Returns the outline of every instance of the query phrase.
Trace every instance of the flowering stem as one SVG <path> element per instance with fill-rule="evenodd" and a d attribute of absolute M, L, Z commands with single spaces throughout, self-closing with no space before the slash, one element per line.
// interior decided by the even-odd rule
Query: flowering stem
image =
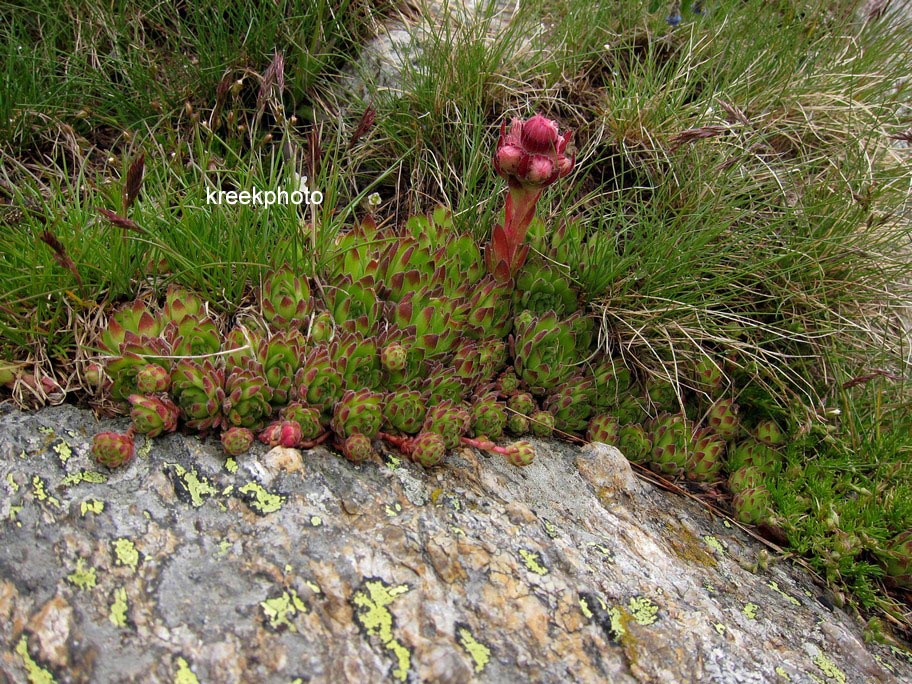
<path fill-rule="evenodd" d="M 474 447 L 478 449 L 502 455 L 508 455 L 514 452 L 510 447 L 502 447 L 487 439 L 477 438 L 462 437 L 460 442 L 464 445 Z"/>

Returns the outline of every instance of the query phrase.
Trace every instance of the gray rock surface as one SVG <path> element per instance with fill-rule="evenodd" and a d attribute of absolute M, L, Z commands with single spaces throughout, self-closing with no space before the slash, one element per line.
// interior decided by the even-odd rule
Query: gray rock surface
<path fill-rule="evenodd" d="M 521 470 L 468 449 L 451 453 L 445 466 L 429 471 L 396 459 L 356 466 L 325 450 L 257 449 L 233 462 L 210 440 L 175 435 L 139 445 L 135 461 L 116 472 L 96 467 L 88 454 L 92 435 L 99 430 L 125 427 L 123 420 L 100 423 L 88 412 L 64 405 L 34 413 L 7 412 L 0 421 L 0 676 L 11 682 L 432 682 L 765 682 L 886 683 L 912 681 L 912 661 L 899 651 L 863 643 L 859 623 L 829 604 L 808 576 L 786 562 L 763 565 L 757 543 L 688 499 L 664 492 L 635 477 L 620 454 L 610 447 L 538 442 L 536 463 Z"/>

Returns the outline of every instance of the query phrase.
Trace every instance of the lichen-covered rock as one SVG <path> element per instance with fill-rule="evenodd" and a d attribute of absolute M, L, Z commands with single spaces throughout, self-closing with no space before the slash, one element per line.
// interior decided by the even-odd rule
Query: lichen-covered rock
<path fill-rule="evenodd" d="M 352 463 L 322 448 L 304 452 L 255 444 L 245 456 L 227 459 L 217 441 L 172 434 L 152 442 L 137 437 L 135 459 L 115 472 L 95 466 L 89 453 L 94 432 L 126 429 L 126 420 L 98 424 L 91 413 L 64 406 L 31 414 L 6 412 L 0 424 L 0 682 L 219 682 L 509 682 L 728 683 L 737 682 L 900 682 L 912 679 L 912 664 L 897 651 L 863 643 L 859 623 L 820 598 L 825 591 L 785 561 L 756 572 L 757 543 L 691 502 L 638 480 L 616 448 L 533 441 L 538 458 L 522 470 L 464 447 L 449 453 L 445 466 L 429 471 L 389 453 L 384 462 Z"/>

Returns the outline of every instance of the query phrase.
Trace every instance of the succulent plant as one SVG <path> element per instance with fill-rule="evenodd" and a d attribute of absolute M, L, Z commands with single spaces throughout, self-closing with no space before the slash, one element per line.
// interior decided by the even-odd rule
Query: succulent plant
<path fill-rule="evenodd" d="M 300 446 L 302 439 L 302 433 L 300 425 L 296 421 L 290 420 L 282 420 L 281 419 L 272 422 L 263 429 L 258 436 L 259 440 L 268 446 L 273 447 L 281 446 L 287 448 L 294 448 Z"/>
<path fill-rule="evenodd" d="M 651 457 L 652 447 L 652 442 L 643 426 L 637 423 L 624 425 L 619 429 L 617 446 L 628 460 L 638 463 L 644 463 Z"/>
<path fill-rule="evenodd" d="M 679 400 L 677 391 L 674 385 L 666 379 L 655 376 L 652 376 L 647 379 L 645 387 L 647 396 L 655 411 L 659 413 L 672 413 L 677 412 L 680 408 Z"/>
<path fill-rule="evenodd" d="M 712 404 L 707 415 L 707 424 L 721 437 L 725 440 L 733 440 L 737 435 L 740 427 L 739 408 L 732 399 L 721 399 Z"/>
<path fill-rule="evenodd" d="M 569 284 L 569 275 L 559 270 L 553 265 L 539 263 L 535 264 L 527 263 L 516 276 L 513 298 L 513 309 L 517 312 L 527 309 L 539 315 L 551 310 L 559 315 L 570 314 L 578 309 L 578 295 Z"/>
<path fill-rule="evenodd" d="M 413 335 L 417 346 L 423 350 L 428 358 L 438 354 L 444 354 L 452 350 L 460 339 L 459 332 L 467 316 L 468 306 L 462 298 L 450 296 L 439 287 L 431 290 L 423 289 L 408 292 L 393 308 L 393 321 L 397 327 Z"/>
<path fill-rule="evenodd" d="M 441 401 L 429 409 L 423 426 L 422 431 L 436 433 L 441 436 L 447 449 L 455 449 L 460 443 L 460 438 L 469 430 L 471 422 L 470 414 L 463 404 L 447 399 Z"/>
<path fill-rule="evenodd" d="M 338 327 L 349 332 L 356 332 L 366 337 L 372 336 L 377 332 L 382 312 L 382 305 L 376 290 L 374 276 L 366 275 L 355 281 L 345 274 L 335 282 L 332 288 L 327 289 L 327 305 L 334 320 Z"/>
<path fill-rule="evenodd" d="M 324 311 L 313 317 L 311 321 L 307 336 L 309 340 L 313 343 L 329 342 L 334 335 L 335 327 L 332 315 Z"/>
<path fill-rule="evenodd" d="M 508 431 L 512 434 L 517 436 L 521 436 L 530 432 L 531 426 L 530 418 L 522 414 L 516 413 L 512 413 L 508 416 L 506 426 Z"/>
<path fill-rule="evenodd" d="M 153 394 L 167 392 L 170 387 L 171 382 L 171 378 L 169 370 L 163 366 L 152 363 L 142 366 L 136 371 L 135 382 L 137 390 L 140 394 Z"/>
<path fill-rule="evenodd" d="M 230 371 L 233 367 L 245 365 L 249 359 L 256 359 L 265 336 L 258 330 L 241 325 L 237 325 L 226 334 L 224 344 L 224 353 L 220 356 L 224 360 L 226 371 Z"/>
<path fill-rule="evenodd" d="M 610 410 L 618 419 L 621 424 L 630 424 L 641 423 L 649 417 L 643 403 L 635 396 L 629 394 L 621 398 L 618 404 Z"/>
<path fill-rule="evenodd" d="M 544 188 L 572 170 L 574 159 L 564 153 L 572 135 L 569 131 L 561 136 L 557 123 L 537 114 L 525 121 L 514 117 L 508 133 L 504 122 L 494 160 L 495 171 L 507 180 L 509 193 L 506 200 L 503 225 L 495 225 L 485 252 L 485 260 L 490 273 L 500 282 L 508 282 L 524 263 L 529 247 L 523 243 L 530 224 L 534 218 L 535 206 Z"/>
<path fill-rule="evenodd" d="M 511 297 L 508 290 L 503 283 L 497 282 L 493 277 L 489 276 L 477 283 L 468 302 L 468 309 L 466 319 L 466 334 L 470 337 L 492 336 L 496 339 L 501 339 L 509 333 L 513 323 L 511 312 Z"/>
<path fill-rule="evenodd" d="M 127 333 L 131 333 L 138 338 L 155 338 L 160 334 L 162 327 L 162 319 L 153 315 L 143 301 L 137 300 L 121 308 L 110 318 L 106 327 L 99 336 L 99 344 L 103 350 L 110 354 L 119 354 L 121 346 L 126 339 Z"/>
<path fill-rule="evenodd" d="M 342 453 L 345 458 L 355 463 L 359 463 L 372 458 L 374 454 L 371 438 L 359 432 L 353 432 L 342 441 L 341 448 Z"/>
<path fill-rule="evenodd" d="M 472 430 L 477 435 L 484 435 L 491 439 L 497 439 L 502 435 L 507 422 L 507 414 L 504 405 L 497 401 L 497 393 L 488 393 L 475 401 L 471 408 Z"/>
<path fill-rule="evenodd" d="M 555 419 L 553 414 L 545 410 L 534 411 L 529 417 L 530 423 L 530 429 L 533 435 L 542 438 L 546 438 L 551 436 L 555 428 Z"/>
<path fill-rule="evenodd" d="M 769 518 L 772 500 L 769 490 L 762 484 L 742 490 L 735 494 L 732 503 L 736 518 L 742 523 L 754 525 L 761 524 Z"/>
<path fill-rule="evenodd" d="M 370 337 L 366 338 L 357 332 L 341 331 L 329 345 L 329 352 L 332 357 L 335 367 L 341 374 L 346 388 L 366 388 L 375 389 L 380 386 L 381 374 L 380 358 L 377 347 L 376 338 Z"/>
<path fill-rule="evenodd" d="M 763 485 L 765 481 L 765 474 L 761 469 L 755 466 L 743 466 L 732 471 L 729 476 L 728 481 L 729 488 L 733 493 L 737 493 L 743 490 Z"/>
<path fill-rule="evenodd" d="M 269 401 L 271 397 L 271 390 L 264 375 L 262 365 L 250 358 L 243 366 L 235 366 L 229 372 L 225 381 L 225 398 L 223 402 L 223 411 L 229 424 L 254 430 L 261 427 L 273 411 Z"/>
<path fill-rule="evenodd" d="M 194 315 L 187 315 L 178 322 L 172 321 L 165 326 L 162 332 L 162 336 L 168 343 L 174 355 L 200 357 L 213 354 L 221 349 L 222 338 L 216 323 L 212 318 L 202 313 Z"/>
<path fill-rule="evenodd" d="M 587 427 L 586 436 L 587 440 L 591 442 L 598 442 L 610 445 L 617 445 L 619 440 L 619 434 L 620 426 L 616 418 L 610 414 L 598 414 L 590 419 Z"/>
<path fill-rule="evenodd" d="M 91 452 L 95 461 L 111 469 L 115 469 L 124 465 L 132 459 L 134 454 L 134 441 L 132 429 L 123 434 L 110 431 L 98 433 L 93 438 Z"/>
<path fill-rule="evenodd" d="M 183 417 L 188 427 L 202 431 L 219 427 L 224 421 L 222 407 L 225 400 L 224 379 L 224 371 L 207 359 L 202 361 L 182 360 L 176 365 L 172 374 L 172 396 L 180 408 Z"/>
<path fill-rule="evenodd" d="M 577 313 L 561 321 L 553 311 L 537 316 L 518 316 L 515 323 L 515 348 L 514 367 L 517 374 L 535 394 L 544 394 L 568 380 L 580 358 L 588 350 L 591 340 L 591 322 Z"/>
<path fill-rule="evenodd" d="M 229 428 L 221 433 L 220 440 L 224 450 L 231 456 L 239 456 L 248 451 L 254 440 L 254 433 L 250 430 L 246 428 L 234 426 Z"/>
<path fill-rule="evenodd" d="M 261 294 L 261 304 L 264 316 L 273 329 L 302 328 L 307 320 L 313 308 L 310 288 L 306 279 L 295 275 L 287 265 L 266 275 Z"/>
<path fill-rule="evenodd" d="M 407 348 L 398 342 L 391 342 L 383 347 L 380 351 L 380 359 L 383 370 L 391 374 L 400 374 L 407 368 L 408 360 L 408 353 Z"/>
<path fill-rule="evenodd" d="M 427 407 L 421 393 L 416 390 L 399 389 L 387 395 L 383 410 L 384 419 L 396 430 L 408 434 L 415 434 L 419 432 L 427 414 Z"/>
<path fill-rule="evenodd" d="M 269 387 L 269 403 L 274 406 L 284 406 L 290 401 L 294 393 L 294 379 L 304 352 L 305 340 L 302 334 L 296 330 L 277 332 L 267 340 L 260 340 L 257 350 L 257 356 L 262 368 L 262 373 Z"/>
<path fill-rule="evenodd" d="M 445 442 L 442 436 L 434 432 L 421 432 L 411 441 L 410 452 L 411 458 L 423 466 L 429 468 L 439 464 L 444 458 L 447 450 Z"/>
<path fill-rule="evenodd" d="M 344 439 L 354 433 L 359 433 L 372 440 L 377 435 L 382 425 L 383 416 L 381 407 L 383 400 L 383 396 L 366 388 L 358 390 L 346 390 L 334 407 L 332 423 L 332 430 L 338 436 Z"/>
<path fill-rule="evenodd" d="M 886 551 L 878 554 L 884 566 L 885 573 L 898 585 L 904 588 L 912 588 L 912 530 L 905 530 L 894 537 L 886 544 Z"/>
<path fill-rule="evenodd" d="M 131 407 L 130 415 L 136 432 L 146 435 L 151 438 L 155 438 L 165 432 L 171 432 L 176 431 L 180 412 L 178 407 L 166 394 L 159 397 L 134 394 L 128 397 Z"/>
<path fill-rule="evenodd" d="M 537 408 L 534 398 L 530 393 L 522 392 L 511 395 L 507 401 L 508 408 L 517 413 L 527 416 L 531 415 Z"/>
<path fill-rule="evenodd" d="M 106 365 L 106 370 L 112 381 L 111 392 L 114 399 L 125 400 L 131 394 L 140 392 L 136 382 L 139 372 L 151 364 L 161 365 L 166 371 L 169 363 L 166 359 L 171 353 L 171 347 L 164 339 L 157 337 L 138 336 L 128 330 L 119 348 L 119 356 L 109 359 Z"/>
<path fill-rule="evenodd" d="M 703 482 L 712 482 L 719 479 L 724 462 L 725 448 L 725 441 L 709 428 L 701 428 L 694 433 L 692 445 L 685 466 L 685 474 L 690 479 Z"/>
<path fill-rule="evenodd" d="M 771 419 L 759 421 L 754 428 L 752 433 L 758 441 L 769 446 L 774 447 L 784 444 L 786 440 L 786 436 L 777 422 Z"/>
<path fill-rule="evenodd" d="M 768 446 L 752 438 L 748 438 L 738 443 L 729 451 L 728 460 L 728 467 L 730 472 L 746 466 L 752 466 L 757 468 L 765 474 L 772 474 L 779 470 L 781 463 L 781 457 L 777 452 Z"/>
<path fill-rule="evenodd" d="M 593 409 L 592 405 L 593 383 L 591 379 L 581 375 L 570 377 L 562 384 L 544 402 L 542 408 L 554 415 L 556 429 L 566 432 L 582 432 L 586 429 Z"/>
<path fill-rule="evenodd" d="M 656 420 L 652 438 L 653 448 L 650 462 L 654 469 L 663 475 L 675 476 L 683 472 L 688 459 L 689 448 L 691 443 L 691 429 L 689 421 L 682 415 L 665 413 L 660 415 Z"/>
<path fill-rule="evenodd" d="M 343 376 L 336 368 L 326 343 L 321 343 L 314 346 L 307 354 L 301 367 L 297 372 L 294 379 L 294 384 L 297 389 L 298 397 L 302 402 L 318 408 L 325 414 L 330 413 L 334 405 L 342 395 L 345 388 Z"/>
<path fill-rule="evenodd" d="M 324 430 L 321 420 L 321 414 L 319 409 L 307 406 L 299 402 L 294 402 L 284 407 L 281 411 L 280 416 L 282 420 L 296 422 L 301 429 L 301 439 L 306 442 L 316 439 Z"/>
<path fill-rule="evenodd" d="M 173 322 L 178 324 L 187 317 L 198 318 L 205 313 L 204 303 L 197 295 L 175 285 L 170 285 L 167 291 L 165 303 L 162 310 L 162 314 L 165 322 Z"/>
<path fill-rule="evenodd" d="M 692 372 L 695 388 L 706 392 L 713 396 L 717 394 L 721 388 L 725 380 L 725 375 L 722 369 L 722 363 L 717 362 L 709 356 L 705 355 L 699 358 L 694 365 Z"/>
<path fill-rule="evenodd" d="M 529 441 L 521 440 L 512 443 L 507 447 L 504 456 L 511 465 L 518 467 L 524 467 L 530 465 L 533 461 L 535 457 L 535 450 L 533 446 Z"/>
<path fill-rule="evenodd" d="M 464 380 L 458 376 L 455 369 L 451 366 L 439 363 L 429 365 L 422 391 L 426 398 L 428 405 L 431 406 L 445 400 L 462 400 L 465 396 L 468 389 Z"/>
<path fill-rule="evenodd" d="M 511 395 L 519 389 L 520 385 L 520 381 L 513 368 L 509 367 L 498 376 L 496 382 L 496 387 L 500 394 L 507 396 Z"/>
<path fill-rule="evenodd" d="M 593 368 L 593 379 L 595 384 L 594 401 L 595 411 L 604 412 L 608 409 L 617 405 L 624 401 L 636 400 L 628 394 L 632 384 L 632 377 L 629 369 L 617 360 L 609 359 L 604 359 Z M 641 411 L 638 411 L 637 415 L 631 419 L 621 422 L 636 422 L 639 418 Z"/>

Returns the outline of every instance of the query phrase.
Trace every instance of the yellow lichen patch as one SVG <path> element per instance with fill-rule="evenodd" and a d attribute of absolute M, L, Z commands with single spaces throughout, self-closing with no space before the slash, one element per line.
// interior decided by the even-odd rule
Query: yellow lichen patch
<path fill-rule="evenodd" d="M 556 539 L 560 534 L 555 524 L 548 519 L 542 518 L 542 522 L 544 530 L 547 536 L 552 539 Z"/>
<path fill-rule="evenodd" d="M 757 604 L 752 603 L 748 603 L 743 606 L 742 611 L 747 618 L 751 620 L 756 620 L 758 616 L 759 608 Z"/>
<path fill-rule="evenodd" d="M 219 550 L 215 554 L 215 558 L 221 558 L 226 556 L 232 545 L 228 540 L 223 539 L 219 543 Z"/>
<path fill-rule="evenodd" d="M 628 601 L 628 608 L 630 613 L 638 624 L 645 626 L 652 624 L 657 621 L 659 608 L 648 597 L 634 596 Z"/>
<path fill-rule="evenodd" d="M 457 536 L 461 536 L 465 537 L 466 535 L 464 529 L 458 526 L 454 525 L 450 525 L 449 528 L 453 534 Z"/>
<path fill-rule="evenodd" d="M 603 560 L 608 561 L 614 561 L 614 556 L 613 551 L 605 545 L 598 542 L 588 542 L 586 546 L 596 551 Z"/>
<path fill-rule="evenodd" d="M 520 549 L 519 554 L 525 567 L 531 572 L 543 576 L 548 574 L 549 570 L 543 563 L 541 555 L 537 552 L 532 551 L 525 549 Z"/>
<path fill-rule="evenodd" d="M 476 673 L 481 673 L 490 661 L 491 653 L 490 648 L 476 639 L 469 630 L 468 626 L 457 623 L 456 628 L 456 635 L 459 643 L 468 654 L 474 663 L 474 669 Z"/>
<path fill-rule="evenodd" d="M 889 663 L 882 657 L 878 654 L 873 654 L 874 659 L 883 667 L 892 674 L 896 674 L 896 668 L 890 663 Z"/>
<path fill-rule="evenodd" d="M 238 464 L 236 460 L 232 457 L 228 457 L 225 462 L 224 466 L 226 471 L 234 475 L 238 470 Z"/>
<path fill-rule="evenodd" d="M 295 631 L 295 627 L 290 620 L 299 613 L 306 613 L 306 606 L 294 590 L 290 590 L 277 597 L 268 599 L 260 603 L 269 626 L 273 631 L 285 628 Z"/>
<path fill-rule="evenodd" d="M 315 515 L 310 517 L 310 524 L 314 527 L 318 527 L 323 525 L 323 521 L 321 517 Z"/>
<path fill-rule="evenodd" d="M 114 549 L 117 563 L 123 566 L 128 567 L 135 573 L 139 560 L 139 554 L 133 541 L 127 538 L 120 538 L 113 541 Z"/>
<path fill-rule="evenodd" d="M 16 653 L 22 658 L 23 665 L 29 684 L 55 684 L 55 679 L 49 671 L 41 667 L 31 656 L 28 651 L 27 637 L 22 636 L 15 649 Z"/>
<path fill-rule="evenodd" d="M 718 539 L 718 538 L 712 535 L 705 535 L 703 538 L 704 543 L 709 547 L 716 553 L 721 556 L 725 556 L 726 552 L 724 546 Z"/>
<path fill-rule="evenodd" d="M 84 517 L 89 513 L 97 515 L 103 513 L 105 505 L 104 502 L 96 499 L 88 499 L 80 503 L 80 508 L 81 516 Z"/>
<path fill-rule="evenodd" d="M 174 684 L 199 684 L 199 681 L 197 677 L 190 668 L 189 663 L 182 657 L 178 657 L 176 661 L 177 663 L 177 670 L 174 677 Z"/>
<path fill-rule="evenodd" d="M 94 588 L 97 582 L 95 568 L 87 565 L 86 560 L 80 557 L 77 561 L 75 570 L 67 576 L 67 580 L 79 589 L 86 590 Z"/>
<path fill-rule="evenodd" d="M 259 513 L 263 515 L 275 512 L 281 508 L 285 501 L 285 497 L 280 495 L 274 494 L 269 492 L 257 482 L 251 482 L 237 490 L 246 497 L 245 498 L 249 506 Z"/>
<path fill-rule="evenodd" d="M 779 666 L 775 668 L 776 675 L 782 679 L 788 682 L 792 681 L 790 677 L 783 667 Z"/>
<path fill-rule="evenodd" d="M 109 620 L 115 627 L 124 628 L 127 624 L 127 615 L 128 605 L 126 589 L 121 587 L 114 590 L 114 600 L 110 606 L 109 615 Z"/>
<path fill-rule="evenodd" d="M 783 597 L 789 602 L 796 606 L 801 606 L 801 602 L 796 598 L 790 595 L 785 592 L 778 586 L 777 582 L 770 580 L 767 584 L 768 587 Z"/>
<path fill-rule="evenodd" d="M 399 515 L 402 511 L 402 507 L 400 503 L 396 502 L 395 504 L 385 506 L 385 512 L 388 517 L 395 517 Z"/>
<path fill-rule="evenodd" d="M 440 488 L 435 488 L 431 493 L 430 497 L 431 503 L 436 505 L 440 497 L 443 493 L 443 490 Z"/>
<path fill-rule="evenodd" d="M 8 518 L 9 522 L 15 522 L 17 526 L 21 526 L 21 521 L 17 520 L 18 514 L 22 511 L 23 507 L 21 506 L 10 506 Z"/>
<path fill-rule="evenodd" d="M 390 454 L 387 454 L 385 457 L 387 467 L 392 470 L 397 469 L 402 463 L 401 459 L 397 457 Z"/>
<path fill-rule="evenodd" d="M 393 633 L 394 617 L 387 607 L 399 596 L 409 591 L 408 585 L 386 585 L 382 580 L 370 579 L 364 581 L 363 589 L 357 590 L 353 595 L 351 601 L 355 609 L 355 619 L 368 636 L 377 637 L 385 649 L 390 650 L 397 662 L 391 674 L 397 681 L 407 681 L 411 663 L 411 651 L 405 646 L 397 641 Z"/>
<path fill-rule="evenodd" d="M 181 465 L 176 463 L 168 463 L 164 465 L 166 473 L 171 480 L 178 498 L 189 502 L 192 506 L 197 508 L 203 505 L 205 498 L 215 495 L 217 491 L 204 477 L 200 477 L 195 469 L 189 471 Z"/>
<path fill-rule="evenodd" d="M 724 637 L 726 635 L 727 629 L 725 625 L 721 623 L 716 623 L 713 625 L 715 630 L 719 635 Z"/>
<path fill-rule="evenodd" d="M 304 585 L 308 587 L 313 593 L 317 594 L 321 594 L 321 589 L 317 583 L 313 581 L 309 580 L 304 580 Z"/>
<path fill-rule="evenodd" d="M 10 489 L 13 493 L 18 492 L 20 486 L 15 480 L 11 472 L 7 474 L 6 480 L 8 484 Z"/>
<path fill-rule="evenodd" d="M 73 453 L 72 447 L 66 442 L 61 440 L 52 444 L 51 448 L 57 455 L 61 463 L 64 464 L 72 457 Z"/>
<path fill-rule="evenodd" d="M 151 452 L 153 445 L 153 440 L 148 438 L 144 436 L 142 443 L 136 448 L 136 456 L 139 458 L 146 458 Z"/>
<path fill-rule="evenodd" d="M 840 669 L 836 664 L 823 653 L 818 653 L 813 660 L 815 664 L 828 679 L 839 684 L 846 684 L 847 678 L 845 672 Z"/>
<path fill-rule="evenodd" d="M 84 482 L 89 483 L 99 484 L 107 482 L 108 478 L 105 474 L 95 471 L 84 470 L 64 477 L 60 482 L 61 485 L 67 487 L 76 485 Z"/>
<path fill-rule="evenodd" d="M 44 480 L 40 476 L 36 475 L 32 479 L 32 492 L 35 499 L 41 502 L 45 502 L 58 508 L 61 506 L 60 501 L 55 497 L 47 493 L 47 486 Z"/>

